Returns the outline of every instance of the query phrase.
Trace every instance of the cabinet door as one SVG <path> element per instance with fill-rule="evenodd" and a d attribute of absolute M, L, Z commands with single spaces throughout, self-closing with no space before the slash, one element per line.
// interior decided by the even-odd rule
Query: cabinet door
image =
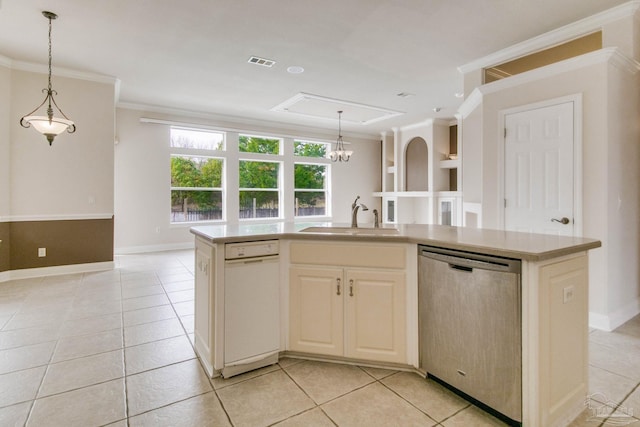
<path fill-rule="evenodd" d="M 195 315 L 194 323 L 195 343 L 196 349 L 201 357 L 206 360 L 206 364 L 210 367 L 213 363 L 212 344 L 212 318 L 213 304 L 212 297 L 214 288 L 212 279 L 213 275 L 213 259 L 214 248 L 198 240 L 196 240 L 195 263 Z"/>
<path fill-rule="evenodd" d="M 290 272 L 290 350 L 329 355 L 343 355 L 343 299 L 344 287 L 342 281 L 342 269 L 328 268 L 311 268 L 291 267 Z"/>
<path fill-rule="evenodd" d="M 346 338 L 347 347 L 346 356 L 355 358 L 389 362 L 406 363 L 406 306 L 405 276 L 404 272 L 366 270 L 347 270 L 345 274 L 345 295 L 347 307 Z"/>

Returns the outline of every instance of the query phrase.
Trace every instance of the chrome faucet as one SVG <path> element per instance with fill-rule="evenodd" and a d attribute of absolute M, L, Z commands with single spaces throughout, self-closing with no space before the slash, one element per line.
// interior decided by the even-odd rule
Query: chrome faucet
<path fill-rule="evenodd" d="M 357 196 L 353 203 L 352 204 L 351 209 L 352 217 L 351 226 L 352 228 L 356 228 L 358 227 L 357 222 L 357 215 L 359 208 L 362 208 L 363 212 L 368 210 L 367 206 L 361 203 L 357 203 L 361 196 Z"/>
<path fill-rule="evenodd" d="M 376 209 L 373 210 L 374 218 L 374 228 L 379 228 L 379 219 L 378 210 Z"/>

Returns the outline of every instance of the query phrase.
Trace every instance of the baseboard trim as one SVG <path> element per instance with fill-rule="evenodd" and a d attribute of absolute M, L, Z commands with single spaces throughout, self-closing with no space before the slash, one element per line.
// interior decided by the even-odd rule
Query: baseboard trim
<path fill-rule="evenodd" d="M 640 297 L 636 297 L 636 298 L 619 309 L 615 311 L 609 315 L 611 330 L 613 330 L 622 325 L 640 313 Z"/>
<path fill-rule="evenodd" d="M 612 331 L 625 323 L 640 313 L 640 297 L 636 297 L 634 300 L 615 311 L 607 315 L 591 312 L 589 314 L 589 326 L 593 328 L 608 331 Z"/>
<path fill-rule="evenodd" d="M 166 244 L 158 245 L 136 246 L 115 248 L 115 255 L 121 255 L 134 254 L 152 252 L 158 252 L 175 250 L 190 249 L 194 249 L 195 245 L 195 240 L 189 242 Z"/>
<path fill-rule="evenodd" d="M 609 317 L 605 315 L 598 313 L 593 312 L 589 312 L 589 327 L 605 331 L 610 331 L 609 326 Z"/>
<path fill-rule="evenodd" d="M 14 270 L 7 271 L 0 274 L 0 282 L 4 282 L 9 280 L 35 278 L 46 276 L 83 273 L 110 270 L 115 269 L 115 262 L 111 261 L 106 262 L 88 263 L 57 266 L 46 267 Z"/>

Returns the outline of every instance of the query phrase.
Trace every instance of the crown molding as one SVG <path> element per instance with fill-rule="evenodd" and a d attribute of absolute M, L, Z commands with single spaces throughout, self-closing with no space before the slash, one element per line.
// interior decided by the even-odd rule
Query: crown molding
<path fill-rule="evenodd" d="M 335 142 L 336 130 L 309 126 L 294 125 L 282 122 L 252 119 L 236 116 L 226 115 L 152 105 L 124 102 L 117 102 L 116 108 L 138 111 L 153 114 L 160 114 L 171 117 L 171 119 L 147 117 L 141 117 L 141 121 L 149 123 L 160 123 L 196 127 L 204 127 L 214 129 L 248 133 L 255 132 L 265 132 L 276 133 L 281 136 L 295 138 L 308 139 L 312 137 Z M 373 133 L 343 132 L 343 136 L 354 141 L 363 141 L 379 140 L 379 134 Z M 190 119 L 202 120 L 207 123 L 189 122 Z"/>
<path fill-rule="evenodd" d="M 458 109 L 458 111 L 464 119 L 481 104 L 484 96 L 493 93 L 524 84 L 546 78 L 566 72 L 572 71 L 596 64 L 608 63 L 633 75 L 637 73 L 640 69 L 640 63 L 628 57 L 622 53 L 619 48 L 611 47 L 592 52 L 522 73 L 475 88 L 469 96 Z"/>
<path fill-rule="evenodd" d="M 616 49 L 611 55 L 608 62 L 615 67 L 634 75 L 640 70 L 640 62 L 628 57 L 619 50 L 620 49 Z"/>
<path fill-rule="evenodd" d="M 116 77 L 103 75 L 95 73 L 84 72 L 66 68 L 58 67 L 52 67 L 52 75 L 94 82 L 115 85 L 118 80 Z M 48 68 L 44 65 L 20 61 L 11 60 L 11 68 L 16 70 L 25 71 L 44 74 L 48 74 Z"/>
<path fill-rule="evenodd" d="M 533 52 L 591 33 L 600 29 L 607 24 L 635 14 L 640 8 L 640 0 L 633 0 L 626 3 L 572 23 L 493 53 L 489 55 L 458 67 L 458 71 L 463 74 L 479 69 L 485 68 L 514 59 Z"/>
<path fill-rule="evenodd" d="M 470 114 L 478 107 L 482 104 L 483 98 L 483 94 L 479 88 L 475 88 L 472 92 L 464 101 L 458 109 L 458 112 L 463 120 Z"/>
<path fill-rule="evenodd" d="M 11 59 L 3 55 L 0 55 L 0 66 L 4 66 L 8 68 L 10 68 L 12 63 Z"/>

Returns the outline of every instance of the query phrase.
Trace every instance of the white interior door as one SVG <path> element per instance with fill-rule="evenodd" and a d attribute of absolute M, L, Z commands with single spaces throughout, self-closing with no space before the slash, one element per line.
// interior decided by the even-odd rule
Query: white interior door
<path fill-rule="evenodd" d="M 505 229 L 510 230 L 559 235 L 575 235 L 574 209 L 574 102 L 566 102 L 559 104 L 505 115 L 505 136 L 504 175 L 505 179 L 504 186 L 505 193 L 504 216 Z"/>

